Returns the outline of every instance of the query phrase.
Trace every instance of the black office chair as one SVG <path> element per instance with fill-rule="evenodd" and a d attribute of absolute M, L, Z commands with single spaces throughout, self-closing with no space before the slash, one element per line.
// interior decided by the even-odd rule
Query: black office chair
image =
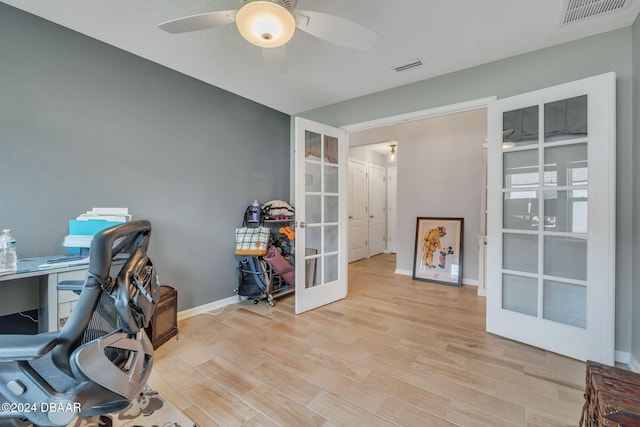
<path fill-rule="evenodd" d="M 153 265 L 146 254 L 152 225 L 147 221 L 133 221 L 98 232 L 92 240 L 88 273 L 85 280 L 66 285 L 81 287 L 79 300 L 68 320 L 60 331 L 30 335 L 0 335 L 0 404 L 0 425 L 4 422 L 13 425 L 64 426 L 77 419 L 121 410 L 140 394 L 148 379 L 153 363 L 153 347 L 144 330 L 148 323 L 159 298 L 159 286 Z M 112 276 L 110 271 L 120 271 Z"/>

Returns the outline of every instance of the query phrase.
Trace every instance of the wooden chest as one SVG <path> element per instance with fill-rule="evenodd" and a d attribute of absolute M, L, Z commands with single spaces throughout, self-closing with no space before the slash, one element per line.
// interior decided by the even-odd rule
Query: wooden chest
<path fill-rule="evenodd" d="M 177 290 L 170 286 L 162 285 L 159 303 L 156 307 L 150 322 L 148 326 L 145 330 L 152 342 L 154 349 L 156 349 L 178 333 L 177 318 Z"/>
<path fill-rule="evenodd" d="M 586 370 L 586 379 L 585 402 L 580 425 L 589 427 L 604 426 L 618 426 L 623 427 L 640 426 L 640 374 L 623 369 L 604 365 L 588 360 Z"/>

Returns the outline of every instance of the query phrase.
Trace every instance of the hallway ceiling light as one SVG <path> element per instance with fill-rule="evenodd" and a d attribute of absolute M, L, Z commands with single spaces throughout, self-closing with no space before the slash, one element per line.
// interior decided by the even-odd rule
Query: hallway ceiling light
<path fill-rule="evenodd" d="M 396 149 L 397 146 L 394 144 L 390 146 L 390 159 L 392 162 L 395 161 Z"/>

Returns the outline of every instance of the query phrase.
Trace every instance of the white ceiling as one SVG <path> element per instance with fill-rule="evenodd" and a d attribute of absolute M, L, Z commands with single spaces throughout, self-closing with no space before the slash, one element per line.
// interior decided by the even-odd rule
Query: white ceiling
<path fill-rule="evenodd" d="M 157 28 L 159 23 L 189 15 L 238 8 L 242 0 L 3 0 L 8 4 L 203 81 L 286 113 L 293 114 L 538 49 L 631 25 L 640 11 L 640 0 L 627 0 L 629 5 L 623 9 L 567 25 L 561 24 L 566 0 L 299 0 L 298 8 L 333 14 L 354 21 L 377 32 L 378 38 L 373 48 L 365 52 L 339 47 L 298 31 L 288 45 L 288 71 L 281 75 L 263 67 L 261 50 L 243 40 L 234 25 L 184 34 L 169 34 Z M 400 73 L 392 69 L 418 56 L 425 66 Z"/>

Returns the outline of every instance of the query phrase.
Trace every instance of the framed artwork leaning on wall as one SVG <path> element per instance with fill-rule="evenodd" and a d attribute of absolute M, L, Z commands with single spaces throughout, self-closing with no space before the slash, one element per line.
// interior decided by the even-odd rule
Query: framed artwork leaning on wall
<path fill-rule="evenodd" d="M 463 218 L 445 218 L 417 217 L 416 234 L 414 253 L 413 279 L 456 286 L 462 286 L 462 253 L 463 231 Z"/>

